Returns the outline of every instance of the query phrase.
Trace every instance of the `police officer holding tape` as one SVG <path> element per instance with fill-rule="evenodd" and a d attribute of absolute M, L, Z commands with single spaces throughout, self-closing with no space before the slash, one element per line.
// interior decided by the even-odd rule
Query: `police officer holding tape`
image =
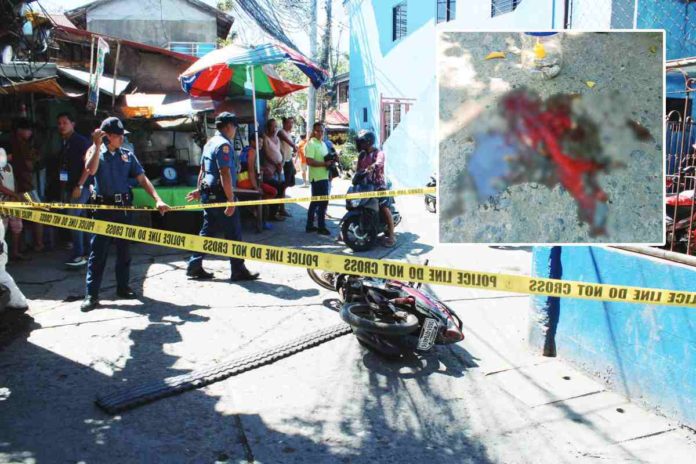
<path fill-rule="evenodd" d="M 201 168 L 198 181 L 199 189 L 188 194 L 186 200 L 191 201 L 200 198 L 203 204 L 210 203 L 234 201 L 233 187 L 235 186 L 237 167 L 232 142 L 235 136 L 238 124 L 237 118 L 229 112 L 223 112 L 218 115 L 215 121 L 217 130 L 214 136 L 208 140 L 203 149 L 201 160 Z M 205 208 L 203 214 L 203 223 L 199 236 L 208 237 L 221 229 L 226 240 L 242 241 L 241 224 L 239 210 L 232 206 L 224 208 Z M 204 253 L 195 253 L 188 262 L 187 276 L 192 279 L 213 279 L 213 274 L 206 271 L 202 268 Z M 231 281 L 240 281 L 255 280 L 259 277 L 259 273 L 251 273 L 245 266 L 243 259 L 235 258 L 230 258 L 231 268 Z"/>
<path fill-rule="evenodd" d="M 132 195 L 128 181 L 129 177 L 135 179 L 155 201 L 157 209 L 163 214 L 171 208 L 161 200 L 134 154 L 122 146 L 126 132 L 121 121 L 115 117 L 108 117 L 102 123 L 100 129 L 95 130 L 92 135 L 93 146 L 88 150 L 85 165 L 86 169 L 95 179 L 93 201 L 97 204 L 124 206 L 132 206 Z M 85 313 L 97 307 L 99 303 L 98 297 L 109 248 L 113 240 L 117 248 L 116 275 L 118 297 L 126 299 L 138 298 L 129 285 L 129 274 L 130 258 L 129 241 L 96 234 L 91 238 L 91 247 L 87 265 L 86 286 L 86 295 L 80 309 Z M 127 224 L 132 223 L 132 212 L 120 210 L 95 210 L 94 219 Z M 77 188 L 84 188 L 81 184 Z"/>

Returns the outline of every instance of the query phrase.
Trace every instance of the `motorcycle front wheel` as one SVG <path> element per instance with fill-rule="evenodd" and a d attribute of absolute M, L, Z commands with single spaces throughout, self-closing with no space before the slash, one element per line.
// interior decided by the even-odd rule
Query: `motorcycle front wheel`
<path fill-rule="evenodd" d="M 353 327 L 374 333 L 397 336 L 406 335 L 411 333 L 417 330 L 419 323 L 418 318 L 412 314 L 407 314 L 405 318 L 398 318 L 388 312 L 380 313 L 376 312 L 372 307 L 367 304 L 359 302 L 360 303 L 347 303 L 343 305 L 340 311 L 341 318 L 347 323 Z"/>
<path fill-rule="evenodd" d="M 366 251 L 372 249 L 375 245 L 377 237 L 376 229 L 364 230 L 360 223 L 360 216 L 352 216 L 343 222 L 341 233 L 344 243 L 354 251 Z"/>
<path fill-rule="evenodd" d="M 425 199 L 425 204 L 427 211 L 428 211 L 432 213 L 436 213 L 436 201 L 435 197 L 426 196 Z"/>
<path fill-rule="evenodd" d="M 324 288 L 329 290 L 336 291 L 335 285 L 336 273 L 320 270 L 311 269 L 307 269 L 308 274 L 312 280 L 320 286 Z"/>

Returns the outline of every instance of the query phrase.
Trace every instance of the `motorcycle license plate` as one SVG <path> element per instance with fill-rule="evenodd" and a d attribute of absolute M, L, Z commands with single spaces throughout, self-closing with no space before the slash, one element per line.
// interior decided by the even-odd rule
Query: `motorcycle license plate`
<path fill-rule="evenodd" d="M 426 318 L 418 340 L 417 349 L 423 351 L 427 351 L 431 349 L 435 342 L 439 329 L 439 322 L 435 319 L 430 318 Z"/>

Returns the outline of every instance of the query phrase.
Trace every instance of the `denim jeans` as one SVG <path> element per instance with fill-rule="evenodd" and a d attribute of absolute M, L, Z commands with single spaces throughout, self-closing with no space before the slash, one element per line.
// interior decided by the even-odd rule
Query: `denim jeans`
<path fill-rule="evenodd" d="M 129 283 L 129 273 L 131 260 L 129 250 L 129 240 L 119 239 L 103 235 L 94 234 L 91 239 L 86 278 L 86 294 L 94 297 L 98 297 L 109 250 L 111 243 L 115 244 L 117 251 L 117 256 L 115 269 L 116 273 L 117 289 L 124 289 L 128 287 Z M 119 223 L 128 224 L 132 224 L 132 212 L 124 211 L 98 210 L 95 214 L 95 219 Z"/>
<path fill-rule="evenodd" d="M 85 249 L 84 242 L 85 244 L 86 233 L 81 231 L 72 230 L 71 235 L 73 246 L 71 259 L 78 257 L 85 256 Z M 86 187 L 82 189 L 80 197 L 76 200 L 70 199 L 70 192 L 64 193 L 65 197 L 65 202 L 80 204 L 85 204 L 89 198 L 90 193 L 89 188 Z M 82 209 L 68 209 L 64 212 L 69 215 L 81 217 L 85 215 L 86 210 Z"/>
<path fill-rule="evenodd" d="M 317 217 L 317 226 L 321 229 L 326 227 L 325 222 L 326 210 L 328 205 L 328 201 L 312 201 L 309 206 L 308 210 L 307 225 L 308 227 L 313 225 L 315 216 Z M 323 180 L 311 181 L 311 196 L 329 195 L 330 191 L 330 183 L 328 179 Z"/>
<path fill-rule="evenodd" d="M 204 209 L 203 214 L 203 224 L 201 229 L 199 235 L 203 237 L 212 237 L 218 232 L 222 232 L 225 239 L 229 240 L 242 241 L 242 234 L 240 214 L 240 208 L 236 207 L 232 216 L 226 216 L 224 213 L 224 208 L 212 208 Z M 204 253 L 197 252 L 188 260 L 188 270 L 191 271 L 197 270 L 202 268 Z M 244 260 L 237 258 L 230 258 L 231 272 L 234 273 L 243 271 L 244 267 Z"/>

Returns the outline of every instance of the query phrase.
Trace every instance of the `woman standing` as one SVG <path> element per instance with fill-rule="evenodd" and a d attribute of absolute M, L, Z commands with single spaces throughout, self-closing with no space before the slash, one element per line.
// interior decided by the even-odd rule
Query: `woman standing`
<path fill-rule="evenodd" d="M 249 141 L 249 145 L 244 148 L 241 153 L 239 158 L 240 164 L 240 171 L 237 177 L 237 188 L 250 189 L 263 192 L 263 199 L 277 198 L 277 189 L 265 182 L 261 182 L 261 187 L 258 186 L 258 177 L 256 171 L 256 158 L 257 154 L 256 145 L 256 139 L 254 134 L 250 134 Z M 263 228 L 269 231 L 272 227 L 263 220 Z"/>
<path fill-rule="evenodd" d="M 266 129 L 263 136 L 263 162 L 262 167 L 263 183 L 268 184 L 277 190 L 276 198 L 284 198 L 286 186 L 283 171 L 283 157 L 280 148 L 281 143 L 277 133 L 278 131 L 276 119 L 269 119 L 266 125 Z M 270 219 L 278 221 L 283 221 L 287 215 L 276 204 L 269 207 Z"/>

